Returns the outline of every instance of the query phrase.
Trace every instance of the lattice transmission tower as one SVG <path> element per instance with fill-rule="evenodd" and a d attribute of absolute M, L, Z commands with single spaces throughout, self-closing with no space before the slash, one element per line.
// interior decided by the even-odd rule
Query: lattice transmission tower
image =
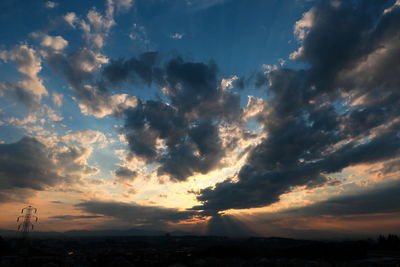
<path fill-rule="evenodd" d="M 35 214 L 37 213 L 37 209 L 30 205 L 21 210 L 22 215 L 17 218 L 17 222 L 22 221 L 18 226 L 18 231 L 19 229 L 22 233 L 22 238 L 27 238 L 30 231 L 34 229 L 34 225 L 32 221 L 38 222 L 38 218 Z"/>

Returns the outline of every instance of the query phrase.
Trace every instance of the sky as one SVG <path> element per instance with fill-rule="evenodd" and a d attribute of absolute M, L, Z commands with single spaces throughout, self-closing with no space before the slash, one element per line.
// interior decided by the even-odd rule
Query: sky
<path fill-rule="evenodd" d="M 51 231 L 115 229 L 153 229 L 211 235 L 247 236 L 275 236 L 299 238 L 333 238 L 374 237 L 380 234 L 399 234 L 400 216 L 400 54 L 400 0 L 267 0 L 137 0 L 35 1 L 5 0 L 0 2 L 0 161 L 0 229 L 17 229 L 15 220 L 23 206 L 32 205 L 38 209 L 37 231 Z"/>

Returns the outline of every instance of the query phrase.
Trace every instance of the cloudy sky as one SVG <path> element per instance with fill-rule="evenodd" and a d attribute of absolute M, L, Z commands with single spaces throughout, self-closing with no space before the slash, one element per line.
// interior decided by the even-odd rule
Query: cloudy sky
<path fill-rule="evenodd" d="M 309 0 L 142 0 L 34 1 L 4 0 L 0 2 L 0 201 L 1 208 L 0 229 L 16 229 L 15 218 L 23 206 L 31 204 L 38 208 L 40 220 L 36 229 L 60 231 L 75 229 L 121 229 L 138 228 L 187 231 L 205 234 L 256 235 L 311 238 L 366 236 L 399 232 L 400 216 L 400 27 L 400 1 L 388 0 L 313 1 Z"/>

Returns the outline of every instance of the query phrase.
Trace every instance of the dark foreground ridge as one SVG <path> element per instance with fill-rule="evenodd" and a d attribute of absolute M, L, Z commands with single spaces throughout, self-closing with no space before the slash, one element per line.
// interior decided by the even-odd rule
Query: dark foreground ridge
<path fill-rule="evenodd" d="M 167 234 L 163 236 L 135 236 L 113 237 L 86 236 L 42 238 L 38 237 L 32 238 L 28 241 L 10 237 L 0 239 L 1 266 L 111 266 L 115 267 L 130 266 L 171 266 L 175 267 L 194 266 L 324 266 L 400 266 L 400 240 L 396 235 L 382 236 L 376 240 L 329 242 L 290 239 L 284 238 L 234 238 L 211 236 L 175 236 Z"/>

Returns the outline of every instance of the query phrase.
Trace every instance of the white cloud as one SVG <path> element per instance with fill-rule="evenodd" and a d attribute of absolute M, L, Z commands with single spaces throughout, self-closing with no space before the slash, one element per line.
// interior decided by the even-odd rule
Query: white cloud
<path fill-rule="evenodd" d="M 175 34 L 171 34 L 170 37 L 170 38 L 175 39 L 182 39 L 184 35 L 185 34 L 177 33 L 173 33 Z"/>
<path fill-rule="evenodd" d="M 50 48 L 57 51 L 62 50 L 68 45 L 68 41 L 66 41 L 63 37 L 59 36 L 50 36 L 45 34 L 42 38 L 41 44 L 43 47 Z"/>
<path fill-rule="evenodd" d="M 38 123 L 43 124 L 47 122 L 59 122 L 63 120 L 63 117 L 62 117 L 56 112 L 48 106 L 46 105 L 42 105 L 36 109 L 26 117 L 22 118 L 11 117 L 6 119 L 7 122 L 17 127 L 25 129 L 24 127 L 27 125 L 34 124 Z"/>
<path fill-rule="evenodd" d="M 95 70 L 99 68 L 104 64 L 108 63 L 109 59 L 102 54 L 98 52 L 96 52 L 88 48 L 82 48 L 70 57 L 71 65 L 75 70 L 77 72 L 81 71 L 83 72 L 90 73 Z"/>
<path fill-rule="evenodd" d="M 9 51 L 0 51 L 0 58 L 5 61 L 10 60 L 14 61 L 16 63 L 18 71 L 33 79 L 35 78 L 38 72 L 40 72 L 41 68 L 40 60 L 37 56 L 35 50 L 31 48 L 24 44 L 15 47 L 15 48 Z"/>
<path fill-rule="evenodd" d="M 104 16 L 95 10 L 93 9 L 88 12 L 87 17 L 87 21 L 81 21 L 81 27 L 84 32 L 85 40 L 86 38 L 87 43 L 95 48 L 99 49 L 103 47 L 105 43 L 105 39 L 108 35 L 111 27 L 115 25 L 115 22 L 113 18 L 113 13 L 114 12 L 110 11 L 110 5 L 107 11 L 106 16 Z"/>
<path fill-rule="evenodd" d="M 137 98 L 123 94 L 119 94 L 111 95 L 106 92 L 97 86 L 94 81 L 94 72 L 99 69 L 102 65 L 108 63 L 109 59 L 103 54 L 102 49 L 111 29 L 115 24 L 114 18 L 115 14 L 118 10 L 125 11 L 133 5 L 133 0 L 106 0 L 106 12 L 101 12 L 94 8 L 90 9 L 86 16 L 82 18 L 77 17 L 75 13 L 69 13 L 64 16 L 64 20 L 71 26 L 75 28 L 78 27 L 83 31 L 83 45 L 73 53 L 67 55 L 61 54 L 49 53 L 44 57 L 49 60 L 61 61 L 69 67 L 59 70 L 64 73 L 68 80 L 69 87 L 78 94 L 72 98 L 77 101 L 82 113 L 100 118 L 113 114 L 118 114 L 126 107 L 136 106 Z M 53 64 L 54 68 L 59 68 L 60 64 Z"/>
<path fill-rule="evenodd" d="M 53 92 L 52 97 L 53 102 L 57 107 L 61 107 L 62 105 L 63 96 L 62 94 L 54 93 Z"/>
<path fill-rule="evenodd" d="M 86 20 L 79 20 L 74 13 L 69 13 L 63 17 L 72 27 L 75 27 L 75 23 L 79 23 L 84 33 L 84 37 L 88 45 L 96 49 L 100 49 L 104 46 L 106 37 L 107 38 L 111 28 L 116 24 L 114 20 L 115 11 L 127 11 L 133 4 L 133 0 L 107 0 L 107 5 L 105 14 L 101 14 L 94 8 L 89 11 L 86 16 Z"/>
<path fill-rule="evenodd" d="M 78 103 L 82 113 L 86 115 L 91 115 L 100 118 L 113 114 L 120 114 L 126 109 L 130 107 L 135 107 L 137 104 L 137 98 L 134 96 L 130 96 L 126 94 L 117 94 L 109 96 L 101 96 L 97 94 L 98 89 L 94 89 L 94 88 L 86 84 L 86 89 L 90 90 L 95 98 L 96 98 L 97 104 L 94 108 L 92 103 L 89 105 L 82 101 Z"/>
<path fill-rule="evenodd" d="M 48 1 L 45 3 L 45 7 L 49 9 L 50 9 L 54 8 L 60 4 L 57 3 L 52 1 Z"/>
<path fill-rule="evenodd" d="M 57 122 L 61 122 L 63 119 L 56 111 L 52 109 L 49 106 L 45 105 L 44 105 L 39 109 L 41 113 L 42 112 L 44 118 L 47 118 L 47 121 Z"/>
<path fill-rule="evenodd" d="M 70 133 L 66 135 L 61 138 L 62 142 L 69 144 L 72 144 L 77 143 L 82 145 L 85 146 L 91 145 L 96 143 L 101 145 L 100 146 L 100 147 L 104 147 L 108 144 L 110 143 L 104 133 L 100 132 L 101 131 L 89 130 L 85 130 L 81 131 L 76 131 L 72 133 Z"/>
<path fill-rule="evenodd" d="M 28 100 L 24 99 L 21 100 L 39 102 L 41 97 L 49 94 L 46 89 L 38 75 L 42 68 L 40 59 L 38 55 L 34 49 L 25 44 L 21 44 L 8 51 L 0 51 L 0 59 L 6 62 L 11 61 L 15 62 L 18 71 L 23 74 L 26 78 L 14 83 L 0 83 L 0 87 L 4 90 L 3 91 L 8 89 L 18 96 L 22 94 L 29 94 L 32 99 Z"/>
<path fill-rule="evenodd" d="M 303 40 L 305 37 L 308 31 L 313 25 L 314 15 L 315 17 L 314 11 L 315 13 L 314 9 L 311 9 L 310 11 L 303 13 L 303 15 L 302 19 L 301 19 L 295 23 L 294 32 L 297 37 L 299 40 Z"/>
<path fill-rule="evenodd" d="M 244 115 L 243 117 L 244 121 L 247 121 L 252 118 L 260 114 L 264 111 L 265 106 L 265 102 L 264 99 L 255 97 L 250 95 L 248 97 L 248 102 L 244 110 Z"/>
<path fill-rule="evenodd" d="M 72 27 L 75 28 L 76 22 L 77 24 L 78 19 L 75 13 L 74 12 L 70 12 L 68 13 L 63 17 L 66 22 Z"/>
<path fill-rule="evenodd" d="M 133 0 L 114 0 L 115 8 L 116 6 L 117 11 L 121 11 L 123 12 L 129 10 L 132 6 L 134 2 Z"/>
<path fill-rule="evenodd" d="M 308 33 L 308 32 L 313 25 L 314 21 L 315 11 L 316 10 L 312 9 L 307 12 L 303 13 L 303 15 L 302 19 L 301 19 L 295 23 L 294 32 L 299 41 L 302 42 Z M 299 59 L 302 57 L 304 49 L 302 45 L 298 50 L 290 54 L 290 59 L 295 60 Z"/>
<path fill-rule="evenodd" d="M 69 178 L 68 180 L 72 182 L 76 182 L 80 180 L 85 177 L 93 175 L 100 171 L 95 167 L 88 165 L 87 161 L 90 157 L 93 151 L 91 147 L 65 146 L 55 150 L 54 158 L 58 166 L 58 170 L 61 176 L 65 176 Z"/>
<path fill-rule="evenodd" d="M 105 31 L 107 32 L 115 23 L 111 15 L 105 17 L 95 10 L 93 9 L 88 12 L 87 17 L 88 20 L 93 27 L 95 31 L 99 32 L 101 31 Z"/>
<path fill-rule="evenodd" d="M 7 122 L 16 126 L 20 127 L 24 126 L 28 124 L 32 124 L 37 122 L 37 120 L 36 116 L 30 115 L 28 115 L 28 116 L 22 119 L 17 118 L 13 117 L 7 118 L 6 120 Z"/>
<path fill-rule="evenodd" d="M 266 70 L 265 71 L 264 73 L 266 74 L 279 69 L 282 68 L 285 63 L 285 60 L 281 59 L 279 59 L 277 64 L 271 65 L 267 64 L 263 64 L 262 67 L 262 68 Z"/>
<path fill-rule="evenodd" d="M 384 14 L 391 12 L 395 9 L 395 8 L 400 6 L 400 0 L 397 0 L 394 4 L 394 5 L 389 8 L 388 8 L 384 10 Z"/>
<path fill-rule="evenodd" d="M 225 79 L 225 78 L 221 80 L 221 86 L 222 90 L 227 90 L 233 88 L 233 84 L 237 79 L 238 81 L 239 77 L 235 75 L 236 76 L 233 76 L 229 78 Z"/>

